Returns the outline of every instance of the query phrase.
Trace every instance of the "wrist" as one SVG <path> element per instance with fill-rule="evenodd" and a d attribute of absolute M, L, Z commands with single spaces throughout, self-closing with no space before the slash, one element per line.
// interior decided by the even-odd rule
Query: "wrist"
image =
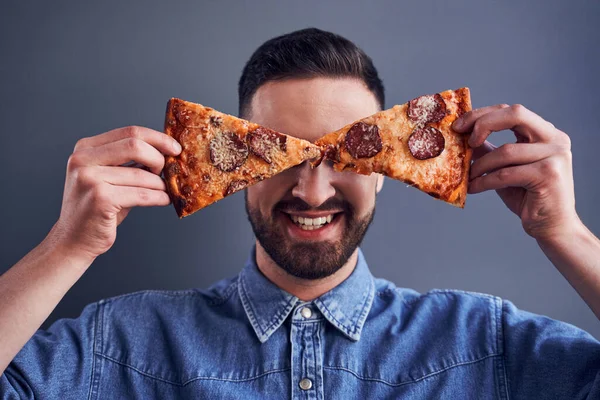
<path fill-rule="evenodd" d="M 60 228 L 55 224 L 44 240 L 42 242 L 40 246 L 47 252 L 49 256 L 55 257 L 67 261 L 69 264 L 78 266 L 85 269 L 93 263 L 97 256 L 90 253 L 82 249 L 74 243 L 72 243 L 64 238 L 65 236 L 60 233 Z"/>
<path fill-rule="evenodd" d="M 555 229 L 542 232 L 534 237 L 540 246 L 544 247 L 547 246 L 558 246 L 567 244 L 573 241 L 580 240 L 591 234 L 591 233 L 579 218 L 580 217 L 576 216 L 566 220 L 565 222 L 557 225 Z"/>

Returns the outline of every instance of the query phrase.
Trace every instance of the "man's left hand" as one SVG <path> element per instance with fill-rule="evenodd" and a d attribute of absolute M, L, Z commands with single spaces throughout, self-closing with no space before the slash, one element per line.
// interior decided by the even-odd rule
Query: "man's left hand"
<path fill-rule="evenodd" d="M 575 209 L 572 167 L 571 142 L 568 135 L 558 129 L 552 124 L 521 105 L 496 105 L 470 111 L 454 122 L 453 127 L 458 132 L 471 133 L 469 144 L 474 150 L 470 174 L 469 193 L 478 193 L 490 190 L 495 190 L 508 208 L 520 217 L 524 230 L 531 236 L 537 239 L 550 239 L 567 232 L 580 222 Z M 516 143 L 508 143 L 497 148 L 486 140 L 491 133 L 511 129 L 516 137 Z"/>

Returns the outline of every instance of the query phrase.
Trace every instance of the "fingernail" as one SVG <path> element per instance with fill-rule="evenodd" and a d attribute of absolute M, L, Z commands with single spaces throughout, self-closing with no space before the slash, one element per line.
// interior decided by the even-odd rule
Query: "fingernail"
<path fill-rule="evenodd" d="M 180 153 L 182 151 L 182 147 L 181 146 L 178 142 L 174 141 L 173 142 L 173 149 L 174 149 L 176 153 Z"/>

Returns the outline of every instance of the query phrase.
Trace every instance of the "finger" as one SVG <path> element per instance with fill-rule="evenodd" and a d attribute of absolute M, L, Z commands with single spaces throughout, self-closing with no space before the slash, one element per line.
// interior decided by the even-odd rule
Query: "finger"
<path fill-rule="evenodd" d="M 74 153 L 72 157 L 76 157 L 78 164 L 89 165 L 116 166 L 132 161 L 139 163 L 149 168 L 154 174 L 159 175 L 164 166 L 165 158 L 157 149 L 146 142 L 142 140 L 134 138 L 127 138 L 115 142 L 111 142 L 97 147 L 86 148 Z"/>
<path fill-rule="evenodd" d="M 181 151 L 181 146 L 177 141 L 168 135 L 148 128 L 135 126 L 130 126 L 113 130 L 102 134 L 87 138 L 84 138 L 78 141 L 75 147 L 75 151 L 87 148 L 97 147 L 129 138 L 134 139 L 138 139 L 146 142 L 156 148 L 162 153 L 166 155 L 178 155 Z"/>
<path fill-rule="evenodd" d="M 550 156 L 556 152 L 553 146 L 547 144 L 537 143 L 512 143 L 505 144 L 494 150 L 484 155 L 473 163 L 470 170 L 470 180 L 487 173 L 490 173 L 498 169 L 509 166 L 513 166 L 527 164 L 542 160 Z"/>
<path fill-rule="evenodd" d="M 491 143 L 487 141 L 485 141 L 482 145 L 473 149 L 472 161 L 474 161 L 482 157 L 497 148 L 496 146 Z"/>
<path fill-rule="evenodd" d="M 472 133 L 469 139 L 469 145 L 472 147 L 478 147 L 488 138 L 491 133 L 509 129 L 514 131 L 517 136 L 517 142 L 551 142 L 558 132 L 554 126 L 539 116 L 520 105 L 515 105 L 490 112 L 471 122 Z"/>
<path fill-rule="evenodd" d="M 98 173 L 98 179 L 101 179 L 105 182 L 117 186 L 127 186 L 166 191 L 166 184 L 160 176 L 139 168 L 104 166 L 102 166 L 93 168 L 98 171 L 93 173 Z"/>
<path fill-rule="evenodd" d="M 161 190 L 156 190 L 136 187 L 118 186 L 111 186 L 116 200 L 116 205 L 123 209 L 125 208 L 159 206 L 165 206 L 169 204 L 170 200 L 168 194 Z"/>
<path fill-rule="evenodd" d="M 527 189 L 533 186 L 538 175 L 534 164 L 528 164 L 524 165 L 514 166 L 499 169 L 486 175 L 478 177 L 469 182 L 468 193 L 473 194 L 491 190 L 497 190 L 509 187 L 522 187 Z"/>
<path fill-rule="evenodd" d="M 477 109 L 472 110 L 466 113 L 454 121 L 452 127 L 456 131 L 462 133 L 470 133 L 476 120 L 489 113 L 495 111 L 505 108 L 507 108 L 510 106 L 506 104 L 497 104 L 499 105 L 488 106 Z"/>

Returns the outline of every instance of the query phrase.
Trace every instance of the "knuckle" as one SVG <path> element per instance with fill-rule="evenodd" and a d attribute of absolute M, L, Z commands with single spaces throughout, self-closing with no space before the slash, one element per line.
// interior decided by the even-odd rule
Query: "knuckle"
<path fill-rule="evenodd" d="M 143 203 L 148 203 L 151 199 L 150 192 L 147 190 L 141 189 L 141 188 L 136 191 L 139 193 L 137 193 L 139 200 Z"/>
<path fill-rule="evenodd" d="M 126 147 L 130 152 L 134 154 L 139 154 L 137 153 L 141 152 L 142 147 L 142 143 L 139 139 L 132 137 L 131 137 L 127 139 L 125 143 Z"/>
<path fill-rule="evenodd" d="M 498 170 L 496 174 L 497 178 L 500 182 L 506 182 L 511 179 L 512 175 L 512 171 L 508 169 L 504 168 L 499 170 Z"/>
<path fill-rule="evenodd" d="M 81 152 L 80 151 L 76 151 L 69 156 L 67 163 L 67 170 L 69 171 L 73 171 L 77 169 L 79 167 L 83 165 L 83 161 Z"/>
<path fill-rule="evenodd" d="M 125 136 L 128 138 L 141 139 L 142 135 L 140 126 L 129 126 L 125 128 L 124 127 L 125 132 Z"/>
<path fill-rule="evenodd" d="M 527 108 L 521 104 L 514 104 L 509 107 L 512 113 L 518 121 L 522 121 L 525 117 L 525 116 L 528 112 Z"/>
<path fill-rule="evenodd" d="M 559 177 L 563 169 L 562 164 L 558 158 L 554 157 L 550 157 L 542 161 L 541 166 L 541 170 L 544 177 L 551 178 L 555 178 Z"/>
<path fill-rule="evenodd" d="M 572 143 L 570 138 L 569 135 L 564 132 L 560 131 L 558 131 L 559 133 L 557 137 L 557 141 L 559 145 L 560 145 L 570 152 Z"/>
<path fill-rule="evenodd" d="M 80 169 L 79 170 L 77 174 L 77 180 L 82 186 L 87 187 L 92 187 L 95 185 L 96 181 L 95 172 L 94 174 L 93 168 L 89 167 L 84 167 Z"/>
<path fill-rule="evenodd" d="M 476 136 L 483 132 L 487 129 L 485 119 L 480 119 L 482 118 L 478 119 L 474 122 L 473 127 L 472 133 Z"/>
<path fill-rule="evenodd" d="M 515 156 L 518 149 L 516 145 L 512 143 L 508 143 L 499 147 L 498 151 L 499 151 L 501 156 L 504 158 L 512 158 Z"/>
<path fill-rule="evenodd" d="M 87 147 L 87 144 L 89 140 L 88 138 L 82 138 L 77 141 L 74 147 L 74 152 L 75 152 L 83 148 Z"/>

